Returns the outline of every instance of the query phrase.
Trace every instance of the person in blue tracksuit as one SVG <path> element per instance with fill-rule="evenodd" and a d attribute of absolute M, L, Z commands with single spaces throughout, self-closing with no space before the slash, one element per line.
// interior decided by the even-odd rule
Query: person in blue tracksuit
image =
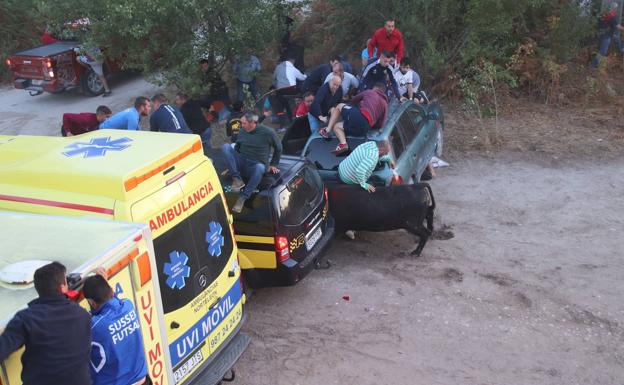
<path fill-rule="evenodd" d="M 152 97 L 152 100 L 153 111 L 150 117 L 150 130 L 153 131 L 165 132 L 182 133 L 190 134 L 193 133 L 189 128 L 181 112 L 177 109 L 168 104 L 168 100 L 164 94 L 157 94 Z"/>
<path fill-rule="evenodd" d="M 93 385 L 138 385 L 146 383 L 147 377 L 147 369 L 139 316 L 131 301 L 127 299 L 120 299 L 115 296 L 112 289 L 104 277 L 99 274 L 86 278 L 83 288 L 83 292 L 92 309 L 92 328 L 91 365 L 90 369 Z"/>

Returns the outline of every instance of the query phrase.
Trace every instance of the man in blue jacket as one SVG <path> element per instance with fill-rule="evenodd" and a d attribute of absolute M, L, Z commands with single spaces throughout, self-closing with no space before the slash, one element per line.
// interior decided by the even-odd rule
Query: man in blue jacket
<path fill-rule="evenodd" d="M 21 380 L 24 385 L 57 385 L 61 384 L 90 385 L 89 368 L 89 353 L 91 349 L 90 315 L 83 309 L 64 295 L 68 288 L 65 274 L 67 268 L 58 262 L 53 262 L 36 270 L 34 274 L 34 285 L 39 297 L 29 303 L 27 308 L 16 313 L 0 336 L 0 362 L 4 361 L 13 352 L 25 345 L 25 349 L 21 358 L 22 366 Z"/>
<path fill-rule="evenodd" d="M 150 117 L 150 130 L 154 131 L 180 133 L 192 133 L 184 119 L 182 113 L 177 109 L 169 105 L 166 96 L 162 94 L 157 94 L 152 97 L 153 114 Z"/>
<path fill-rule="evenodd" d="M 327 125 L 329 116 L 331 115 L 331 110 L 341 102 L 342 102 L 343 94 L 341 85 L 342 79 L 336 75 L 331 78 L 329 82 L 322 85 L 317 92 L 308 114 L 308 118 L 311 131 L 313 132 Z"/>
<path fill-rule="evenodd" d="M 91 375 L 94 385 L 139 385 L 145 383 L 147 374 L 144 346 L 141 333 L 139 316 L 130 300 L 115 297 L 112 289 L 104 277 L 100 275 L 95 275 L 87 278 L 84 283 L 83 292 L 92 309 L 92 322 L 91 331 L 92 335 L 91 360 Z"/>

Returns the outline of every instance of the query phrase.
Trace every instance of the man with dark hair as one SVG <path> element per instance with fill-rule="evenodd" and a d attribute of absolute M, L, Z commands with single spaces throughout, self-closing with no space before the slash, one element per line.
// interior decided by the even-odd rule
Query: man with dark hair
<path fill-rule="evenodd" d="M 0 336 L 0 362 L 4 361 L 9 355 L 24 345 L 25 349 L 21 359 L 22 367 L 21 381 L 25 385 L 56 385 L 61 384 L 90 385 L 89 368 L 89 353 L 91 349 L 90 315 L 77 304 L 69 300 L 64 294 L 68 289 L 65 267 L 57 261 L 38 268 L 34 274 L 34 285 L 39 297 L 29 303 L 27 308 L 16 313 Z"/>
<path fill-rule="evenodd" d="M 67 136 L 78 135 L 98 129 L 100 124 L 110 117 L 112 115 L 112 111 L 106 105 L 99 105 L 97 108 L 95 113 L 65 113 L 62 118 L 63 120 L 61 132 L 62 136 Z"/>
<path fill-rule="evenodd" d="M 239 197 L 231 210 L 236 213 L 240 213 L 246 200 L 252 195 L 260 182 L 264 173 L 268 171 L 274 174 L 281 172 L 278 167 L 282 151 L 282 145 L 274 130 L 261 124 L 257 125 L 258 115 L 253 112 L 246 112 L 241 119 L 242 128 L 234 146 L 226 143 L 221 148 L 233 178 L 232 189 L 241 191 Z M 243 176 L 248 178 L 247 185 L 242 181 Z M 269 162 L 271 150 L 273 154 Z"/>
<path fill-rule="evenodd" d="M 314 93 L 318 90 L 325 81 L 327 77 L 332 71 L 334 64 L 341 62 L 340 57 L 336 55 L 329 60 L 329 63 L 325 63 L 320 65 L 313 69 L 309 76 L 305 80 L 302 89 L 304 92 L 307 91 Z"/>
<path fill-rule="evenodd" d="M 308 91 L 303 94 L 303 99 L 298 105 L 295 110 L 295 117 L 300 117 L 305 116 L 309 113 L 310 107 L 314 100 L 315 96 L 315 94 L 309 91 Z"/>
<path fill-rule="evenodd" d="M 360 83 L 360 91 L 371 90 L 376 83 L 391 84 L 394 93 L 397 99 L 401 100 L 401 97 L 396 80 L 395 81 L 394 75 L 390 66 L 391 58 L 395 56 L 393 52 L 383 51 L 378 60 L 371 61 L 364 69 L 362 75 L 362 79 Z"/>
<path fill-rule="evenodd" d="M 410 100 L 414 99 L 414 97 L 419 88 L 420 84 L 420 78 L 418 74 L 411 69 L 410 60 L 408 57 L 404 57 L 401 61 L 399 68 L 394 71 L 394 77 L 397 82 L 400 94 L 402 99 L 405 98 Z"/>
<path fill-rule="evenodd" d="M 334 130 L 339 143 L 333 152 L 337 154 L 346 153 L 349 149 L 346 139 L 346 135 L 365 137 L 368 131 L 372 129 L 380 129 L 386 121 L 388 108 L 388 102 L 386 94 L 386 88 L 384 83 L 376 83 L 372 90 L 366 90 L 357 95 L 352 99 L 351 104 L 339 104 L 332 112 L 327 129 L 322 129 L 318 132 L 323 136 L 327 138 L 332 130 Z M 343 121 L 338 123 L 339 116 Z"/>
<path fill-rule="evenodd" d="M 91 377 L 94 385 L 139 385 L 145 382 L 147 374 L 146 362 L 143 341 L 140 329 L 138 315 L 131 301 L 127 299 L 119 299 L 115 297 L 112 289 L 104 277 L 99 274 L 86 278 L 83 287 L 84 296 L 91 308 L 92 317 L 91 328 L 92 337 L 91 360 Z"/>
<path fill-rule="evenodd" d="M 203 102 L 208 105 L 209 105 L 216 101 L 221 101 L 225 106 L 230 104 L 229 90 L 225 82 L 208 59 L 202 59 L 200 61 L 201 81 L 206 92 L 205 96 L 203 98 Z"/>
<path fill-rule="evenodd" d="M 188 127 L 181 112 L 177 109 L 169 105 L 167 97 L 163 94 L 160 93 L 153 96 L 152 99 L 153 111 L 150 117 L 150 130 L 160 132 L 182 133 L 189 134 L 193 132 Z"/>
<path fill-rule="evenodd" d="M 100 125 L 100 129 L 113 129 L 136 130 L 140 130 L 139 122 L 141 117 L 149 115 L 151 108 L 150 100 L 147 98 L 142 96 L 135 98 L 134 107 L 131 107 L 112 116 L 101 124 Z"/>
<path fill-rule="evenodd" d="M 385 21 L 384 27 L 377 29 L 368 43 L 368 57 L 372 58 L 375 57 L 374 53 L 375 49 L 379 52 L 386 51 L 395 53 L 397 63 L 400 63 L 403 56 L 404 50 L 403 36 L 399 30 L 395 26 L 395 18 L 391 18 Z"/>
<path fill-rule="evenodd" d="M 180 92 L 176 95 L 175 102 L 182 114 L 183 118 L 187 125 L 193 133 L 200 136 L 204 147 L 210 147 L 210 141 L 212 130 L 202 108 L 202 107 L 207 108 L 210 106 L 205 106 L 200 102 L 194 99 L 190 99 L 188 95 Z"/>

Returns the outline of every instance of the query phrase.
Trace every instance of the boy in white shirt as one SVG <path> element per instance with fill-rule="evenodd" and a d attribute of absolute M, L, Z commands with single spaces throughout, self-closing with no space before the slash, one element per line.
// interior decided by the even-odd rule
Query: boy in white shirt
<path fill-rule="evenodd" d="M 406 98 L 412 100 L 418 89 L 420 85 L 420 77 L 415 71 L 411 70 L 410 59 L 404 56 L 401 61 L 399 68 L 394 72 L 394 77 L 397 82 L 400 94 L 401 94 L 401 99 Z"/>

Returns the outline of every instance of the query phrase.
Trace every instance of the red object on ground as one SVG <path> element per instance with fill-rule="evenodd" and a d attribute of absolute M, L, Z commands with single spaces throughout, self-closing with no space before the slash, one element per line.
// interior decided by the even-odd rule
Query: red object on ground
<path fill-rule="evenodd" d="M 348 295 L 343 295 L 342 298 L 343 300 L 348 301 L 350 300 L 350 296 Z"/>

